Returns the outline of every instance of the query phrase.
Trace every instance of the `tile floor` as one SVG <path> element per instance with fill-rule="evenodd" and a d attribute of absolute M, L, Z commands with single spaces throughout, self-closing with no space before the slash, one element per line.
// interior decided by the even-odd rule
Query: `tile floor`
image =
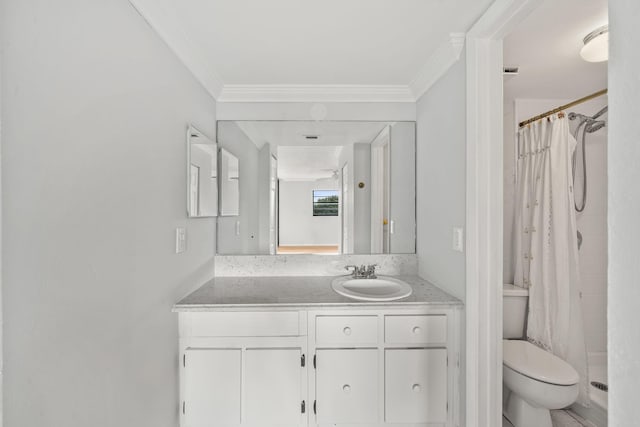
<path fill-rule="evenodd" d="M 570 411 L 562 410 L 555 410 L 551 412 L 553 427 L 595 427 L 593 424 L 583 419 L 574 413 Z M 507 419 L 503 417 L 503 422 L 502 427 L 513 427 L 511 423 Z"/>

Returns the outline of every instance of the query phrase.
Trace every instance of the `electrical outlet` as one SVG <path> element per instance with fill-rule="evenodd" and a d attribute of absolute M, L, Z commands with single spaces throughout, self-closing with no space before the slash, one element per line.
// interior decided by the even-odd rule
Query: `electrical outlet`
<path fill-rule="evenodd" d="M 452 239 L 452 248 L 454 251 L 463 252 L 464 248 L 464 243 L 463 236 L 464 238 L 463 229 L 461 228 L 455 227 L 453 228 Z"/>

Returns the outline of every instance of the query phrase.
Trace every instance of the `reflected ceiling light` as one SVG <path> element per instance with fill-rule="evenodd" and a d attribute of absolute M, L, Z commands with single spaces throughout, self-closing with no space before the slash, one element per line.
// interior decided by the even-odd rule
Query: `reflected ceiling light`
<path fill-rule="evenodd" d="M 591 62 L 600 62 L 608 60 L 608 25 L 604 25 L 588 34 L 583 40 L 584 45 L 580 52 L 581 57 L 586 61 Z"/>

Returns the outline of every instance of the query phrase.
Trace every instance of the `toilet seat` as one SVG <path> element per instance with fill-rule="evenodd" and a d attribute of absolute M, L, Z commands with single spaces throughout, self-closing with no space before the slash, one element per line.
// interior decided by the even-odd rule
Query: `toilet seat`
<path fill-rule="evenodd" d="M 573 367 L 563 360 L 556 356 L 524 340 L 503 340 L 503 361 L 504 365 L 517 372 L 532 379 L 550 384 L 567 386 L 579 383 L 579 376 Z"/>

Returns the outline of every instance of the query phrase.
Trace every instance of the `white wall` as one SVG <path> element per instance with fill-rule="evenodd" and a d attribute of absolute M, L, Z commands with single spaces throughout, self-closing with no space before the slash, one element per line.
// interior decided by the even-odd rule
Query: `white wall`
<path fill-rule="evenodd" d="M 607 136 L 608 128 L 606 127 L 594 133 L 587 134 L 586 141 L 587 177 L 588 190 L 586 207 L 582 213 L 577 213 L 577 226 L 583 237 L 583 242 L 579 251 L 580 273 L 585 337 L 588 353 L 607 352 L 607 298 L 608 284 L 607 275 L 608 253 L 607 208 L 608 198 L 607 193 L 608 183 L 607 170 L 608 162 L 607 153 L 608 145 Z M 601 97 L 571 110 L 592 116 L 608 103 L 607 97 Z M 575 195 L 582 196 L 582 170 L 580 165 L 576 176 Z M 606 114 L 600 118 L 607 119 L 608 115 Z M 581 145 L 581 137 L 577 142 Z"/>
<path fill-rule="evenodd" d="M 466 83 L 466 55 L 463 50 L 458 61 L 418 100 L 416 130 L 416 178 L 417 232 L 416 251 L 418 258 L 419 275 L 460 299 L 466 302 L 466 290 L 465 253 L 452 251 L 452 227 L 460 227 L 464 229 L 466 221 Z M 461 350 L 460 371 L 460 408 L 466 407 L 466 328 L 460 332 Z M 461 425 L 465 425 L 466 415 L 463 408 L 460 412 Z M 466 323 L 463 315 L 461 326 Z"/>
<path fill-rule="evenodd" d="M 339 180 L 328 179 L 317 181 L 279 181 L 279 205 L 280 212 L 279 245 L 339 245 L 341 240 L 341 216 L 313 216 L 313 190 L 339 190 Z"/>
<path fill-rule="evenodd" d="M 466 130 L 465 126 L 466 108 L 466 64 L 464 51 L 460 60 L 453 65 L 442 78 L 421 97 L 417 104 L 417 250 L 420 276 L 430 281 L 460 299 L 465 300 L 465 254 L 452 250 L 452 228 L 465 226 L 466 168 Z"/>
<path fill-rule="evenodd" d="M 503 107 L 503 162 L 504 166 L 503 183 L 503 283 L 513 283 L 514 278 L 513 247 L 513 234 L 515 207 L 515 163 L 516 135 L 515 102 L 505 100 Z"/>
<path fill-rule="evenodd" d="M 587 352 L 606 352 L 607 330 L 606 308 L 607 303 L 607 127 L 595 133 L 586 135 L 588 193 L 586 209 L 581 213 L 576 212 L 577 226 L 583 237 L 583 244 L 579 252 L 583 315 Z M 515 190 L 514 178 L 515 170 L 515 147 L 514 132 L 519 122 L 572 101 L 565 99 L 519 99 L 512 103 L 505 104 L 505 111 L 510 111 L 510 122 L 505 122 L 504 157 L 505 165 L 504 194 L 505 217 L 504 224 L 504 279 L 505 283 L 513 283 L 513 256 L 512 249 Z M 607 97 L 601 97 L 568 110 L 592 116 L 607 104 Z M 582 196 L 582 171 L 580 163 L 576 177 L 575 196 Z M 572 132 L 578 124 L 578 120 L 569 122 Z M 577 141 L 581 145 L 581 137 Z"/>
<path fill-rule="evenodd" d="M 174 427 L 178 422 L 178 387 L 177 316 L 170 311 L 173 303 L 213 275 L 214 219 L 186 219 L 186 128 L 190 121 L 209 136 L 215 135 L 215 103 L 126 0 L 99 1 L 95 0 L 4 0 L 0 6 L 0 27 L 2 43 L 2 199 L 4 322 L 4 425 L 87 427 L 137 426 Z M 187 252 L 174 254 L 174 227 L 187 226 Z"/>
<path fill-rule="evenodd" d="M 416 178 L 415 171 L 416 161 L 415 142 L 416 132 L 414 123 L 400 122 L 391 126 L 390 133 L 390 164 L 391 173 L 390 185 L 391 189 L 390 193 L 390 219 L 394 221 L 394 233 L 390 234 L 390 245 L 391 253 L 415 253 L 416 229 L 416 221 L 415 217 L 416 211 Z"/>
<path fill-rule="evenodd" d="M 4 397 L 4 361 L 4 324 L 3 307 L 4 305 L 2 296 L 3 292 L 3 280 L 2 267 L 4 259 L 2 249 L 3 244 L 0 244 L 0 427 L 3 427 L 4 412 L 3 407 Z M 4 118 L 2 111 L 4 105 L 3 96 L 4 87 L 3 80 L 4 67 L 3 65 L 4 59 L 2 54 L 0 54 L 0 242 L 2 242 L 2 229 L 3 203 L 1 195 L 2 187 L 2 152 L 1 148 L 3 145 L 4 131 L 2 125 Z M 0 29 L 0 46 L 4 46 L 2 40 L 5 36 L 4 32 Z M 0 3 L 0 12 L 4 11 Z M 2 22 L 1 17 L 0 22 Z"/>
<path fill-rule="evenodd" d="M 353 143 L 353 164 L 351 168 L 351 173 L 353 177 L 354 183 L 352 195 L 354 207 L 353 213 L 354 231 L 354 254 L 365 254 L 371 252 L 371 157 L 371 145 L 368 143 Z M 360 188 L 359 184 L 364 182 L 364 187 Z"/>
<path fill-rule="evenodd" d="M 258 174 L 259 168 L 258 149 L 242 130 L 234 122 L 220 121 L 218 125 L 218 140 L 219 146 L 227 150 L 238 158 L 240 175 L 239 182 L 239 216 L 218 216 L 217 252 L 221 254 L 259 254 L 259 231 L 260 224 L 259 219 Z M 236 234 L 236 225 L 239 221 L 239 235 Z"/>
<path fill-rule="evenodd" d="M 640 3 L 635 0 L 610 1 L 609 11 L 610 35 L 609 89 L 610 116 L 608 157 L 609 161 L 608 209 L 609 249 L 609 341 L 609 359 L 608 366 L 610 390 L 609 395 L 609 425 L 614 426 L 640 425 L 637 389 L 640 378 L 640 330 L 638 326 L 640 293 L 640 267 L 639 256 L 640 228 L 637 223 L 640 216 L 640 188 L 637 184 L 640 180 L 640 146 L 639 142 L 640 128 L 640 83 L 638 76 L 640 57 L 637 53 L 640 40 L 637 18 L 640 14 Z"/>

